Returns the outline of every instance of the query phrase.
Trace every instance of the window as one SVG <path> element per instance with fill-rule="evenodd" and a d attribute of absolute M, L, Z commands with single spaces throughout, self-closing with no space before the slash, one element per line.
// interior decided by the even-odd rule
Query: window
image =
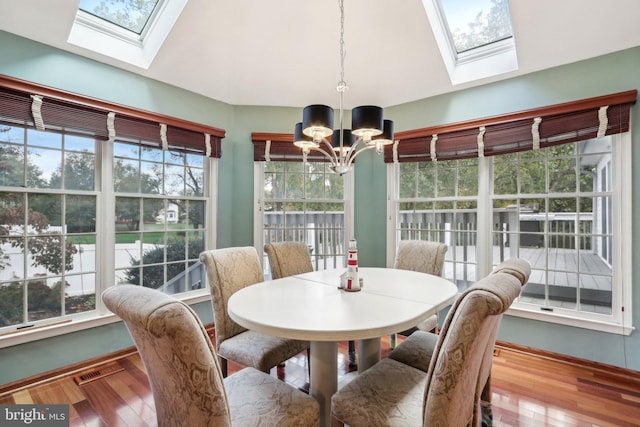
<path fill-rule="evenodd" d="M 455 0 L 423 0 L 423 4 L 437 43 L 452 83 L 455 85 L 518 70 L 515 42 L 514 43 L 508 0 L 476 0 L 463 2 Z"/>
<path fill-rule="evenodd" d="M 149 67 L 188 0 L 81 0 L 69 37 L 68 42 L 81 47 L 131 64 L 145 69 Z"/>
<path fill-rule="evenodd" d="M 22 340 L 20 331 L 39 330 L 45 335 L 54 333 L 36 327 L 51 325 L 76 329 L 75 320 L 99 319 L 102 313 L 98 295 L 110 285 L 129 282 L 192 298 L 201 293 L 184 293 L 205 287 L 203 269 L 197 258 L 202 250 L 215 244 L 212 229 L 215 205 L 210 196 L 216 173 L 216 162 L 209 157 L 220 157 L 221 130 L 90 99 L 77 102 L 80 97 L 0 76 L 0 331 L 3 346 Z"/>
<path fill-rule="evenodd" d="M 631 282 L 630 242 L 628 237 L 631 221 L 630 157 L 631 147 L 629 128 L 630 103 L 635 101 L 636 91 L 563 104 L 486 120 L 410 131 L 397 135 L 400 142 L 385 150 L 385 160 L 389 165 L 392 200 L 390 207 L 392 221 L 390 257 L 399 239 L 424 239 L 447 243 L 444 276 L 463 290 L 505 259 L 519 257 L 527 259 L 532 267 L 532 274 L 520 297 L 512 306 L 511 313 L 524 317 L 617 333 L 629 334 L 631 330 L 630 296 Z"/>
<path fill-rule="evenodd" d="M 350 193 L 352 184 L 350 174 L 339 175 L 332 172 L 328 163 L 312 157 L 309 162 L 303 163 L 301 150 L 294 146 L 292 140 L 274 141 L 269 140 L 269 161 L 265 162 L 266 135 L 254 138 L 254 151 L 256 188 L 261 189 L 256 195 L 256 205 L 258 209 L 255 216 L 257 223 L 255 229 L 260 230 L 253 239 L 261 254 L 264 243 L 286 241 L 305 241 L 309 247 L 313 265 L 315 270 L 340 267 L 344 266 L 346 242 L 352 229 L 352 211 L 346 195 Z M 263 268 L 266 277 L 271 275 L 266 253 L 263 257 Z"/>

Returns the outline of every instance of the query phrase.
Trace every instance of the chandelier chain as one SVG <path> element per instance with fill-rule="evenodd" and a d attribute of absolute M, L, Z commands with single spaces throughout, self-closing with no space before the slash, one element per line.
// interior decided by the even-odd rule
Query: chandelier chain
<path fill-rule="evenodd" d="M 344 0 L 339 0 L 340 16 L 341 16 L 340 21 L 341 30 L 340 33 L 340 80 L 337 87 L 337 90 L 342 93 L 348 89 L 347 85 L 344 79 L 344 64 L 346 53 L 345 49 L 344 36 Z"/>

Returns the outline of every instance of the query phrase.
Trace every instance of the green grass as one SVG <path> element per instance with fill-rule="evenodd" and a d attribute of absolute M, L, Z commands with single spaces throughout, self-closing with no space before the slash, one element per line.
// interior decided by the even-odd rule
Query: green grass
<path fill-rule="evenodd" d="M 164 244 L 164 224 L 144 224 L 144 243 L 157 244 Z M 124 244 L 133 243 L 140 240 L 141 235 L 140 231 L 130 231 L 125 224 L 117 224 L 116 229 L 115 244 Z M 167 229 L 169 242 L 184 238 L 186 232 L 184 228 L 189 228 L 189 224 L 168 224 Z M 96 236 L 93 234 L 86 235 L 69 235 L 68 240 L 77 245 L 82 244 L 96 244 Z"/>

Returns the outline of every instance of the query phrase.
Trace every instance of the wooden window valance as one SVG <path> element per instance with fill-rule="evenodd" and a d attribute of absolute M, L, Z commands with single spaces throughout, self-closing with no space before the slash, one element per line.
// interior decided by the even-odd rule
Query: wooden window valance
<path fill-rule="evenodd" d="M 396 144 L 385 146 L 384 155 L 385 163 L 459 159 L 512 153 L 540 148 L 625 132 L 629 130 L 630 114 L 630 106 L 636 102 L 637 90 L 571 102 L 493 117 L 396 133 L 395 138 Z"/>
<path fill-rule="evenodd" d="M 155 145 L 172 150 L 184 150 L 201 153 L 216 158 L 221 157 L 221 141 L 225 134 L 224 130 L 176 118 L 103 101 L 0 75 L 0 124 L 25 126 L 56 132 L 74 133 L 102 140 L 116 139 L 120 141 Z"/>

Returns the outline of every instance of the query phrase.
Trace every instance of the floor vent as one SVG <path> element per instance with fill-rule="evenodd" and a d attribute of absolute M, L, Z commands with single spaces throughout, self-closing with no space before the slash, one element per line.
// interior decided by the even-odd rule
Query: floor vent
<path fill-rule="evenodd" d="M 82 385 L 92 381 L 100 379 L 118 372 L 124 371 L 124 368 L 120 366 L 120 364 L 116 362 L 112 362 L 98 368 L 87 371 L 74 376 L 74 380 L 77 385 Z"/>

